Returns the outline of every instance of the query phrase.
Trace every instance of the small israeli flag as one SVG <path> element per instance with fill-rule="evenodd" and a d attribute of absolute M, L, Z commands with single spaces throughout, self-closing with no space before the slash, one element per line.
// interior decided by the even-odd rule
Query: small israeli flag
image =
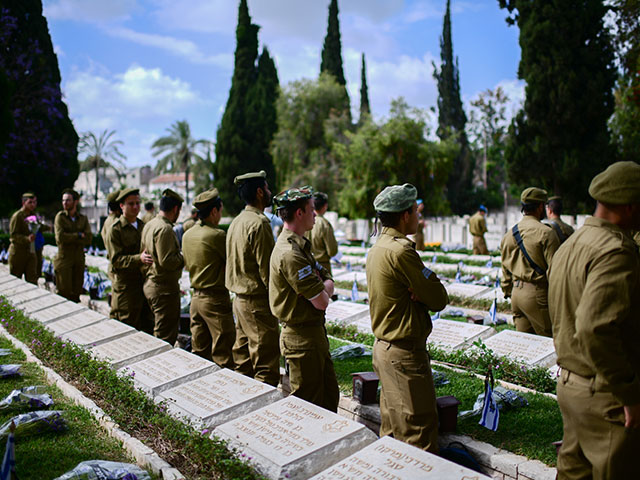
<path fill-rule="evenodd" d="M 495 297 L 490 308 L 489 313 L 490 319 L 490 323 L 494 325 L 496 324 L 497 306 L 497 300 Z"/>
<path fill-rule="evenodd" d="M 11 480 L 15 478 L 16 471 L 15 448 L 15 441 L 14 434 L 12 431 L 8 436 L 7 440 L 5 453 L 0 470 L 0 480 Z"/>
<path fill-rule="evenodd" d="M 500 282 L 499 274 L 497 274 L 496 277 L 494 285 L 495 288 L 500 288 L 501 283 Z"/>
<path fill-rule="evenodd" d="M 455 276 L 455 281 L 456 283 L 460 283 L 462 282 L 461 278 L 461 274 L 460 269 L 458 269 Z"/>
<path fill-rule="evenodd" d="M 461 259 L 461 261 L 459 261 L 458 266 L 459 269 L 462 269 L 464 265 L 464 263 Z"/>
<path fill-rule="evenodd" d="M 479 424 L 490 430 L 495 431 L 497 430 L 499 422 L 499 410 L 496 402 L 494 398 L 491 383 L 493 383 L 493 376 L 489 382 L 489 378 L 485 379 L 485 391 L 483 407 Z"/>
<path fill-rule="evenodd" d="M 438 312 L 430 318 L 432 319 L 430 320 L 435 321 L 440 319 L 440 312 Z"/>
<path fill-rule="evenodd" d="M 355 302 L 359 299 L 358 285 L 356 280 L 354 279 L 351 292 L 351 299 L 354 303 Z"/>
<path fill-rule="evenodd" d="M 366 242 L 363 240 L 361 245 L 364 250 L 366 247 Z"/>
<path fill-rule="evenodd" d="M 493 262 L 491 257 L 488 262 L 486 264 L 486 268 L 492 268 L 493 266 Z"/>
<path fill-rule="evenodd" d="M 437 256 L 435 253 L 432 258 L 432 263 L 437 263 Z"/>
<path fill-rule="evenodd" d="M 351 263 L 352 262 L 348 261 L 346 267 L 347 271 L 350 272 L 352 271 L 352 268 Z"/>

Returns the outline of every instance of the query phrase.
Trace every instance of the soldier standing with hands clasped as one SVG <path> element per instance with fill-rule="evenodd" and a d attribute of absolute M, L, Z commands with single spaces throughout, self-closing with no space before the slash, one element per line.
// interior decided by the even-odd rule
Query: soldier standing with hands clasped
<path fill-rule="evenodd" d="M 331 274 L 331 268 L 330 259 L 338 253 L 338 245 L 335 238 L 333 228 L 327 219 L 322 216 L 328 211 L 328 196 L 322 192 L 316 192 L 313 196 L 313 207 L 316 214 L 315 223 L 311 231 L 307 232 L 305 236 L 311 241 L 311 246 L 312 252 L 316 260 Z"/>
<path fill-rule="evenodd" d="M 10 274 L 20 278 L 24 275 L 26 281 L 33 284 L 37 283 L 37 268 L 36 264 L 37 258 L 35 250 L 35 234 L 31 233 L 26 218 L 34 213 L 37 203 L 36 196 L 32 193 L 24 193 L 22 196 L 22 208 L 13 214 L 10 221 L 10 231 L 9 264 Z"/>
<path fill-rule="evenodd" d="M 489 253 L 484 236 L 484 235 L 489 230 L 487 229 L 485 216 L 487 212 L 487 208 L 483 205 L 480 205 L 477 212 L 469 218 L 469 230 L 473 238 L 473 254 L 488 255 Z"/>
<path fill-rule="evenodd" d="M 580 479 L 627 479 L 638 478 L 637 456 L 640 451 L 640 324 L 638 317 L 640 306 L 640 259 L 630 231 L 640 229 L 640 165 L 633 162 L 617 162 L 592 179 L 588 193 L 598 202 L 593 217 L 587 218 L 583 227 L 566 240 L 554 256 L 549 275 L 549 303 L 558 365 L 562 368 L 557 387 L 558 402 L 563 418 L 564 430 L 563 441 L 558 456 L 558 476 L 559 480 Z"/>
<path fill-rule="evenodd" d="M 397 439 L 433 453 L 438 453 L 437 433 L 438 423 L 435 393 L 426 341 L 432 329 L 430 311 L 441 311 L 448 302 L 447 292 L 435 273 L 425 267 L 416 250 L 415 245 L 407 236 L 416 232 L 418 221 L 416 188 L 410 184 L 387 186 L 374 200 L 374 207 L 383 227 L 380 236 L 368 253 L 366 267 L 372 327 L 376 340 L 373 353 L 373 366 L 380 379 L 382 389 L 380 399 L 381 422 L 380 436 L 391 435 Z"/>

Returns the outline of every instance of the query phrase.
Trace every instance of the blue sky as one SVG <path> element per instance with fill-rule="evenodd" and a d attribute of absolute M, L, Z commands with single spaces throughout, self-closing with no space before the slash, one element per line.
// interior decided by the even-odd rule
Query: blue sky
<path fill-rule="evenodd" d="M 114 129 L 124 144 L 122 151 L 128 158 L 128 166 L 154 164 L 149 147 L 175 120 L 187 119 L 195 137 L 213 140 L 227 99 L 232 74 L 238 1 L 234 0 L 44 0 L 44 9 L 61 70 L 63 91 L 73 121 L 78 132 Z M 440 51 L 439 42 L 445 5 L 445 0 L 339 0 L 344 67 L 353 108 L 357 113 L 360 84 L 360 54 L 365 52 L 371 108 L 376 119 L 386 116 L 392 99 L 402 96 L 411 106 L 427 109 L 436 106 L 437 88 L 432 76 L 432 61 L 439 62 Z M 498 9 L 498 0 L 452 1 L 452 13 L 454 52 L 459 58 L 462 97 L 466 104 L 484 90 L 502 85 L 512 101 L 511 112 L 523 100 L 523 84 L 516 79 L 520 54 L 517 28 L 506 26 L 505 11 Z M 325 35 L 329 0 L 248 0 L 252 21 L 261 26 L 259 37 L 261 48 L 266 45 L 275 58 L 281 85 L 303 78 L 315 78 L 319 71 L 321 49 Z"/>

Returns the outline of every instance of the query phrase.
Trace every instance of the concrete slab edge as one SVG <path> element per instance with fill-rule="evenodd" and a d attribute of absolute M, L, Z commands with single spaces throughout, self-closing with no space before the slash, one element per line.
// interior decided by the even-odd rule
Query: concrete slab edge
<path fill-rule="evenodd" d="M 181 480 L 185 478 L 178 470 L 165 461 L 155 452 L 139 440 L 125 432 L 94 402 L 85 396 L 76 388 L 64 380 L 60 375 L 50 368 L 44 365 L 42 361 L 33 354 L 27 345 L 11 335 L 4 327 L 0 326 L 0 334 L 9 340 L 13 345 L 24 353 L 28 362 L 37 364 L 43 370 L 48 381 L 59 388 L 63 394 L 76 404 L 88 410 L 109 435 L 122 443 L 123 447 L 136 461 L 141 466 L 150 469 L 164 480 Z"/>

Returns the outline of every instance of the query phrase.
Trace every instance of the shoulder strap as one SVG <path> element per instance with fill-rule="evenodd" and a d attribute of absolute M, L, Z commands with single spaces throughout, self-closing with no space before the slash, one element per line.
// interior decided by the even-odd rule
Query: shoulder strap
<path fill-rule="evenodd" d="M 551 220 L 550 224 L 555 231 L 559 238 L 561 243 L 565 241 L 567 237 L 564 233 L 560 227 L 555 221 Z"/>
<path fill-rule="evenodd" d="M 520 234 L 517 223 L 512 229 L 512 233 L 516 241 L 518 246 L 529 263 L 534 270 L 539 274 L 543 276 L 547 276 L 546 275 L 545 271 L 539 266 L 535 263 L 528 253 L 523 243 L 523 240 Z"/>

